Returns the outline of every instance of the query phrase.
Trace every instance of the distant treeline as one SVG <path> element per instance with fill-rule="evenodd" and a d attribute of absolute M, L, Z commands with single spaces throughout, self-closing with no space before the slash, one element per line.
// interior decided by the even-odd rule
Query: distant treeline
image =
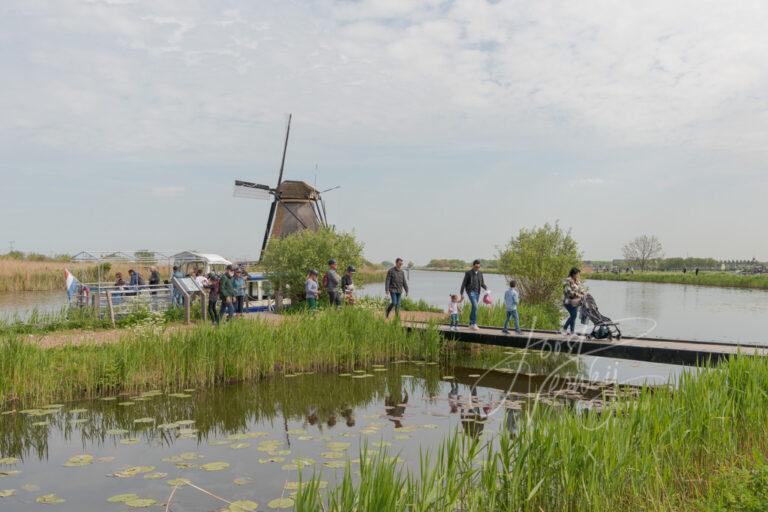
<path fill-rule="evenodd" d="M 436 270 L 452 270 L 467 269 L 472 265 L 472 261 L 466 261 L 459 259 L 432 259 L 426 264 L 424 268 Z M 481 265 L 485 270 L 491 270 L 498 269 L 499 261 L 494 259 L 480 259 Z"/>
<path fill-rule="evenodd" d="M 14 250 L 0 255 L 0 259 L 19 261 L 44 262 L 68 262 L 72 260 L 72 256 L 67 254 L 59 254 L 50 256 L 33 252 L 26 253 L 18 250 Z"/>
<path fill-rule="evenodd" d="M 738 270 L 756 266 L 764 266 L 767 264 L 752 260 L 718 260 L 713 258 L 681 257 L 668 257 L 653 260 L 647 263 L 647 269 L 654 271 L 679 271 L 684 269 L 693 270 L 697 268 L 701 270 L 722 270 L 724 265 L 725 270 Z M 636 269 L 640 266 L 638 262 L 622 259 L 616 259 L 614 260 L 586 260 L 584 264 L 596 271 L 623 270 L 627 268 L 631 268 Z"/>

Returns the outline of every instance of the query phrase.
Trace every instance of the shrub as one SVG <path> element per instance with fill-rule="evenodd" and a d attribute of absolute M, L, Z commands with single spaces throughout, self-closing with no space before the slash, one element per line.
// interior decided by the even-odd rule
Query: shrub
<path fill-rule="evenodd" d="M 305 230 L 277 239 L 271 240 L 262 258 L 267 277 L 277 286 L 290 286 L 288 293 L 294 300 L 303 300 L 305 282 L 308 271 L 313 268 L 319 271 L 321 276 L 331 258 L 337 260 L 340 274 L 348 265 L 361 266 L 363 244 L 358 242 L 353 234 L 336 232 L 330 229 L 320 229 L 316 231 Z"/>
<path fill-rule="evenodd" d="M 540 228 L 522 229 L 517 236 L 512 238 L 505 248 L 499 252 L 499 270 L 510 279 L 516 279 L 522 297 L 530 304 L 544 304 L 556 301 L 561 293 L 561 283 L 572 267 L 581 265 L 581 256 L 577 244 L 568 231 L 563 230 L 557 223 L 553 225 L 547 224 Z"/>

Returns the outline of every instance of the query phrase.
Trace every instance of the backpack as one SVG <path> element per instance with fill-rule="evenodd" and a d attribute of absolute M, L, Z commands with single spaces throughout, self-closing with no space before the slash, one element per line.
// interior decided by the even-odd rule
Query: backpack
<path fill-rule="evenodd" d="M 327 272 L 323 274 L 322 283 L 323 288 L 328 288 L 329 282 L 329 277 Z"/>

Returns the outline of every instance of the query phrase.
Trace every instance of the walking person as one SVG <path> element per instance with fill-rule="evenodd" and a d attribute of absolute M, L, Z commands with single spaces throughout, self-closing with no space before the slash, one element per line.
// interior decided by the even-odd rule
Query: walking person
<path fill-rule="evenodd" d="M 340 308 L 342 304 L 342 298 L 339 289 L 341 279 L 337 271 L 337 263 L 335 259 L 331 259 L 327 262 L 329 267 L 323 278 L 323 284 L 327 291 L 330 304 L 335 307 Z"/>
<path fill-rule="evenodd" d="M 485 284 L 483 275 L 480 269 L 480 260 L 477 259 L 473 261 L 472 268 L 465 273 L 461 287 L 460 294 L 463 298 L 465 291 L 469 299 L 471 306 L 469 322 L 471 329 L 478 330 L 477 321 L 477 311 L 481 290 L 488 290 Z"/>
<path fill-rule="evenodd" d="M 161 281 L 160 274 L 156 266 L 150 266 L 149 271 L 150 269 L 150 274 L 148 282 L 149 285 L 154 287 L 159 285 Z M 157 293 L 157 292 L 153 290 L 150 295 L 156 295 Z"/>
<path fill-rule="evenodd" d="M 223 319 L 226 311 L 227 317 L 227 321 L 231 320 L 234 316 L 234 303 L 235 291 L 233 285 L 234 273 L 234 269 L 232 265 L 229 265 L 220 280 L 219 293 L 222 302 L 219 313 L 221 319 Z"/>
<path fill-rule="evenodd" d="M 351 306 L 355 304 L 354 295 L 354 288 L 353 275 L 356 271 L 355 266 L 348 266 L 344 275 L 341 279 L 341 288 L 344 295 L 344 299 L 347 304 Z"/>
<path fill-rule="evenodd" d="M 564 295 L 563 304 L 569 315 L 562 328 L 562 334 L 567 335 L 572 335 L 575 331 L 575 324 L 579 308 L 586 293 L 586 290 L 581 283 L 580 278 L 580 269 L 574 267 L 570 270 L 568 278 L 565 281 L 563 286 L 564 290 Z"/>
<path fill-rule="evenodd" d="M 246 281 L 242 270 L 238 268 L 234 273 L 233 282 L 232 280 L 235 296 L 235 310 L 238 317 L 242 317 L 244 312 L 244 307 L 246 291 Z"/>
<path fill-rule="evenodd" d="M 317 270 L 311 269 L 308 274 L 305 285 L 305 297 L 310 311 L 316 311 L 318 307 L 319 288 L 317 280 L 318 276 Z"/>
<path fill-rule="evenodd" d="M 183 297 L 182 293 L 177 290 L 175 284 L 172 289 L 172 299 L 174 304 L 179 307 L 183 304 Z M 171 282 L 173 282 L 173 278 L 181 279 L 187 276 L 183 273 L 178 266 L 174 265 L 172 268 Z"/>
<path fill-rule="evenodd" d="M 386 310 L 386 315 L 387 319 L 394 308 L 397 317 L 399 317 L 400 305 L 403 292 L 408 296 L 409 290 L 407 280 L 403 268 L 403 258 L 397 258 L 393 267 L 388 270 L 385 281 L 385 292 L 389 294 L 391 301 Z"/>
<path fill-rule="evenodd" d="M 206 287 L 209 293 L 208 304 L 207 308 L 208 314 L 213 324 L 218 325 L 220 320 L 219 314 L 216 306 L 219 298 L 220 288 L 219 290 L 220 283 L 219 278 L 212 272 L 208 274 Z"/>
<path fill-rule="evenodd" d="M 517 308 L 519 303 L 519 294 L 516 288 L 516 280 L 511 280 L 509 284 L 509 289 L 505 292 L 504 299 L 506 310 L 506 316 L 502 331 L 505 334 L 509 334 L 509 328 L 510 319 L 514 319 L 514 329 L 517 334 L 522 334 L 519 323 L 519 317 Z"/>
<path fill-rule="evenodd" d="M 457 332 L 459 323 L 459 318 L 461 311 L 461 304 L 463 301 L 463 296 L 452 294 L 450 296 L 450 300 L 448 308 L 448 312 L 450 316 L 450 329 Z"/>

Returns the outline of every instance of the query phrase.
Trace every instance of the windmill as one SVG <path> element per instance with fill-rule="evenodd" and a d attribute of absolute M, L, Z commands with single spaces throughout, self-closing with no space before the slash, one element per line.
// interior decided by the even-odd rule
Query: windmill
<path fill-rule="evenodd" d="M 328 227 L 325 205 L 321 196 L 321 192 L 303 181 L 283 180 L 284 169 L 287 147 L 290 131 L 291 115 L 289 114 L 277 183 L 275 187 L 241 180 L 235 180 L 234 189 L 234 197 L 267 200 L 273 198 L 268 218 L 261 250 L 262 256 L 270 238 L 279 238 L 306 229 L 316 230 L 321 227 Z M 340 187 L 335 187 L 322 192 L 333 190 Z"/>

